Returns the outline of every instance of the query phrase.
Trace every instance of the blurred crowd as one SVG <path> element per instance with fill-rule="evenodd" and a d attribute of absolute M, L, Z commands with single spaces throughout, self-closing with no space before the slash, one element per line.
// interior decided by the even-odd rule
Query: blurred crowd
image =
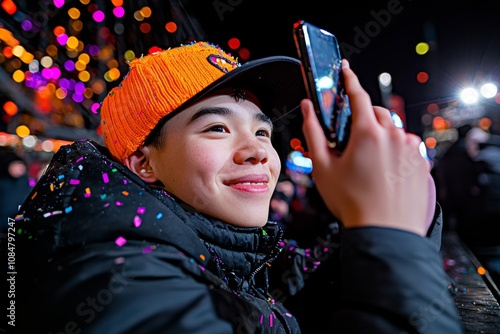
<path fill-rule="evenodd" d="M 479 123 L 475 125 L 465 124 L 458 128 L 458 138 L 441 158 L 436 163 L 433 171 L 437 189 L 437 198 L 443 209 L 444 225 L 445 229 L 456 231 L 462 240 L 473 252 L 479 260 L 488 270 L 496 284 L 500 287 L 500 135 L 491 133 L 488 127 Z"/>

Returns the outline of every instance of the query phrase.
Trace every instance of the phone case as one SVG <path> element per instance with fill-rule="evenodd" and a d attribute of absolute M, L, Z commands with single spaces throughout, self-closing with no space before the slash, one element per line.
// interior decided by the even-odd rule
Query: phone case
<path fill-rule="evenodd" d="M 330 148 L 340 151 L 344 151 L 350 133 L 351 113 L 348 97 L 345 91 L 341 69 L 341 59 L 340 49 L 336 38 L 332 33 L 301 20 L 293 25 L 294 39 L 299 57 L 302 64 L 302 72 L 308 96 L 313 102 L 318 117 L 329 143 Z"/>

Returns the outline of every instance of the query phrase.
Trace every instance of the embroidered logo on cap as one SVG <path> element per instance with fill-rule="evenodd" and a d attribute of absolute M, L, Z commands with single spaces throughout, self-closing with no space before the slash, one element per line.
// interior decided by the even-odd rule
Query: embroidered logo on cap
<path fill-rule="evenodd" d="M 208 62 L 220 70 L 225 73 L 227 73 L 239 66 L 238 62 L 232 61 L 232 60 L 221 55 L 211 54 L 207 57 Z"/>

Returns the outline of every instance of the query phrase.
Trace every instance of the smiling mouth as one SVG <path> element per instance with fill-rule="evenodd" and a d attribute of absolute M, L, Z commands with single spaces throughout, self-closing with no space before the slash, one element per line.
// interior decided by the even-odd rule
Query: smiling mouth
<path fill-rule="evenodd" d="M 237 184 L 246 185 L 254 185 L 258 186 L 260 185 L 264 185 L 267 183 L 263 182 L 242 182 Z"/>
<path fill-rule="evenodd" d="M 229 187 L 236 190 L 252 193 L 258 193 L 267 192 L 269 188 L 267 182 L 242 182 L 238 183 L 234 183 L 228 184 Z"/>

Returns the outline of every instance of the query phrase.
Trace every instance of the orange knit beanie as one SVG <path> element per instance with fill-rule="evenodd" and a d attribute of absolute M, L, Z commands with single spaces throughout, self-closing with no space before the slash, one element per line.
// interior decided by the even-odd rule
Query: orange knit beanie
<path fill-rule="evenodd" d="M 206 42 L 192 42 L 178 47 L 154 53 L 131 61 L 129 71 L 119 86 L 112 89 L 103 101 L 100 109 L 101 127 L 105 145 L 114 157 L 122 162 L 140 147 L 153 129 L 163 117 L 177 110 L 182 110 L 187 104 L 192 103 L 215 89 L 224 85 L 248 89 L 257 95 L 263 110 L 273 121 L 288 114 L 299 106 L 300 100 L 306 96 L 301 73 L 300 63 L 297 59 L 284 56 L 274 56 L 256 60 L 240 65 L 237 60 L 216 45 Z"/>
<path fill-rule="evenodd" d="M 105 145 L 115 157 L 122 161 L 135 151 L 142 143 L 161 118 L 175 110 L 185 102 L 222 76 L 238 67 L 239 63 L 230 55 L 221 50 L 218 46 L 204 42 L 196 42 L 148 55 L 131 61 L 129 72 L 119 86 L 114 88 L 103 101 L 101 107 L 101 123 Z"/>

